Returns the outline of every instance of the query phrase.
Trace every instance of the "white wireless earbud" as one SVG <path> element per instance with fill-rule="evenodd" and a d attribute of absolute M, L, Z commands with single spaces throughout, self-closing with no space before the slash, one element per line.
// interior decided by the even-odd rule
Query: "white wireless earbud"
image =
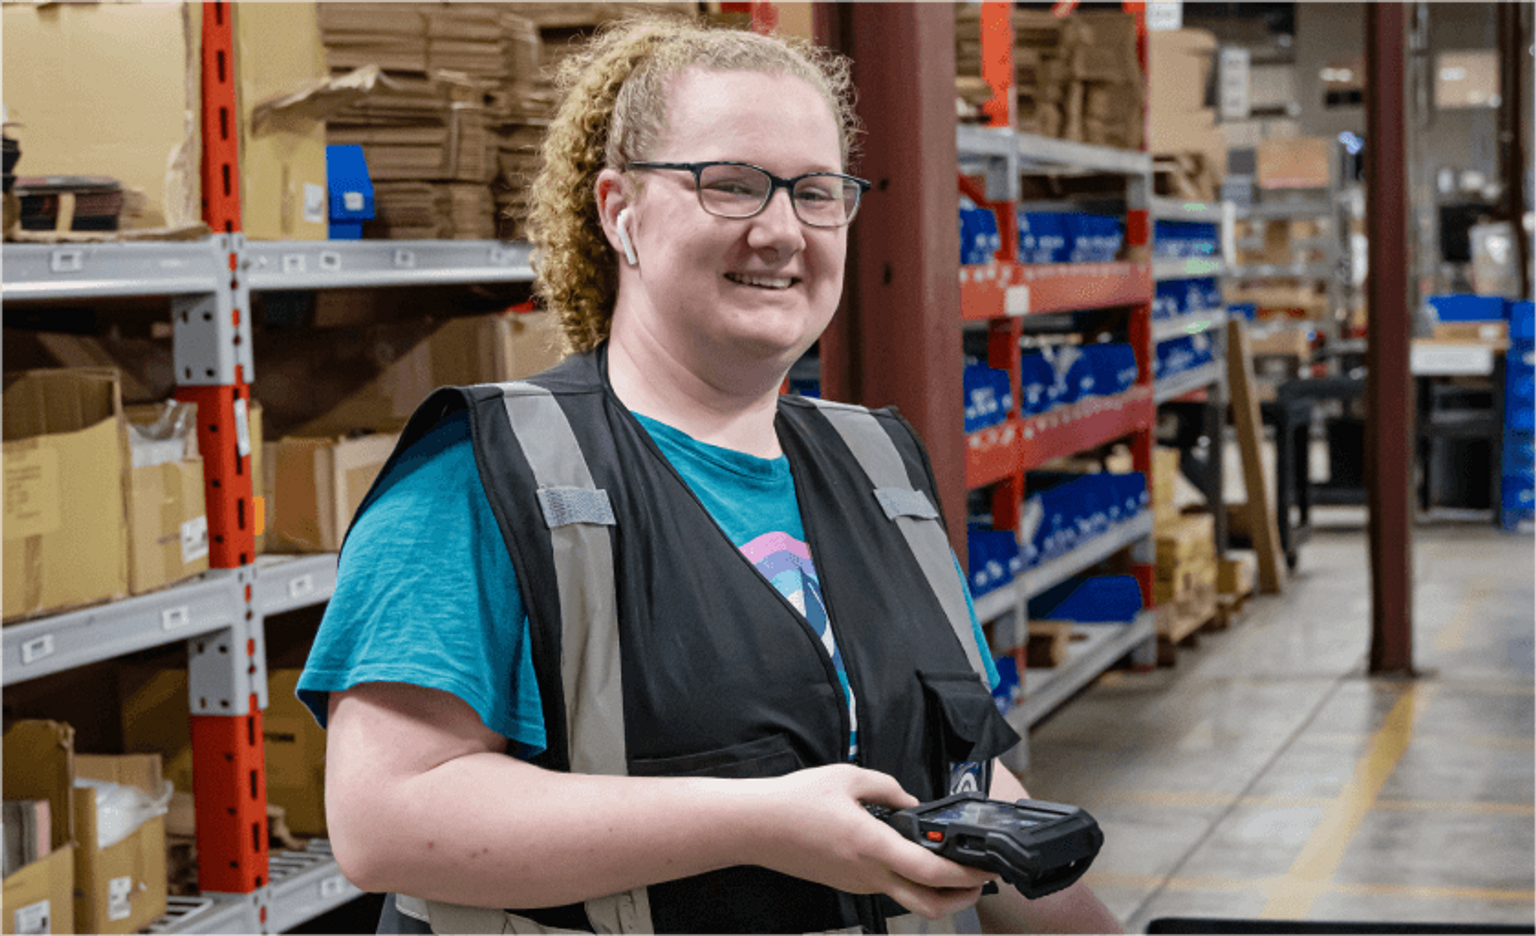
<path fill-rule="evenodd" d="M 616 227 L 626 260 L 632 266 L 638 266 L 638 258 L 627 228 L 629 212 L 629 207 L 620 211 L 616 219 Z"/>

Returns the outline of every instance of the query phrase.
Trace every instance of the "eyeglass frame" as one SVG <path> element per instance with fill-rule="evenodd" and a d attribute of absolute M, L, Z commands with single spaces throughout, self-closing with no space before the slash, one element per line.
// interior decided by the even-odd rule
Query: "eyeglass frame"
<path fill-rule="evenodd" d="M 856 215 L 864 194 L 872 188 L 872 182 L 844 173 L 826 172 L 812 172 L 789 178 L 780 177 L 757 165 L 739 161 L 717 160 L 690 162 L 641 161 L 630 161 L 625 168 L 647 170 L 673 170 L 690 172 L 695 177 L 695 190 L 701 209 L 712 216 L 735 220 L 743 220 L 755 217 L 765 211 L 780 187 L 788 193 L 792 209 L 797 219 L 808 226 L 824 229 L 833 229 L 849 226 Z M 702 185 L 702 171 L 712 166 L 736 166 L 753 169 L 765 175 L 770 181 L 770 188 L 759 206 L 748 215 L 724 215 L 712 210 L 704 204 Z M 829 176 L 853 182 L 858 193 L 852 210 L 842 223 L 830 225 L 811 222 L 802 216 L 794 198 L 794 186 L 802 180 L 819 176 Z"/>

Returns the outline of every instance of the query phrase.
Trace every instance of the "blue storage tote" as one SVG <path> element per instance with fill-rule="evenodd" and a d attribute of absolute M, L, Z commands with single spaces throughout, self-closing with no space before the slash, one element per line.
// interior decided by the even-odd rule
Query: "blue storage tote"
<path fill-rule="evenodd" d="M 1506 309 L 1509 322 L 1509 336 L 1512 341 L 1529 341 L 1536 340 L 1536 303 L 1529 301 L 1507 303 Z"/>
<path fill-rule="evenodd" d="M 1141 589 L 1135 577 L 1126 575 L 1073 578 L 1044 592 L 1029 601 L 1029 617 L 1038 620 L 1062 620 L 1086 623 L 1129 623 L 1143 608 Z"/>
<path fill-rule="evenodd" d="M 1495 321 L 1505 318 L 1505 301 L 1502 297 L 1458 294 L 1432 296 L 1428 298 L 1440 322 L 1479 321 Z"/>
<path fill-rule="evenodd" d="M 328 189 L 329 237 L 333 239 L 361 239 L 363 222 L 375 218 L 374 192 L 367 168 L 362 147 L 358 145 L 327 145 L 326 150 L 327 178 Z"/>

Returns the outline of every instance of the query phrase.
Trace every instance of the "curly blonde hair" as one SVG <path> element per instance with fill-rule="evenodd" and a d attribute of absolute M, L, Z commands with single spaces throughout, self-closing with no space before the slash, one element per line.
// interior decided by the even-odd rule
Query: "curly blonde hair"
<path fill-rule="evenodd" d="M 804 40 L 708 26 L 690 18 L 651 15 L 611 22 L 600 29 L 582 51 L 563 61 L 556 80 L 564 99 L 544 138 L 541 167 L 533 183 L 529 224 L 536 269 L 535 293 L 559 318 L 567 352 L 588 352 L 608 336 L 617 288 L 617 258 L 602 230 L 595 195 L 596 176 L 603 168 L 623 169 L 655 146 L 667 129 L 666 96 L 670 79 L 691 66 L 713 71 L 741 70 L 790 75 L 805 80 L 822 94 L 839 125 L 840 147 L 845 168 L 853 157 L 859 131 L 848 59 Z"/>

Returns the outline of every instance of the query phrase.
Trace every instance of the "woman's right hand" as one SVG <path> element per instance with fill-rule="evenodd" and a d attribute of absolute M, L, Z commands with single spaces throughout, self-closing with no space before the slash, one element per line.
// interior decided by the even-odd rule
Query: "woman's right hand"
<path fill-rule="evenodd" d="M 996 874 L 950 861 L 910 841 L 862 808 L 867 803 L 905 809 L 919 802 L 888 775 L 850 765 L 840 764 L 802 770 L 779 778 L 745 781 L 752 786 L 748 795 L 758 797 L 760 808 L 753 811 L 755 840 L 765 843 L 765 853 L 752 858 L 753 863 L 854 894 L 885 893 L 910 911 L 933 920 L 967 908 L 979 898 L 983 884 L 998 879 Z"/>

